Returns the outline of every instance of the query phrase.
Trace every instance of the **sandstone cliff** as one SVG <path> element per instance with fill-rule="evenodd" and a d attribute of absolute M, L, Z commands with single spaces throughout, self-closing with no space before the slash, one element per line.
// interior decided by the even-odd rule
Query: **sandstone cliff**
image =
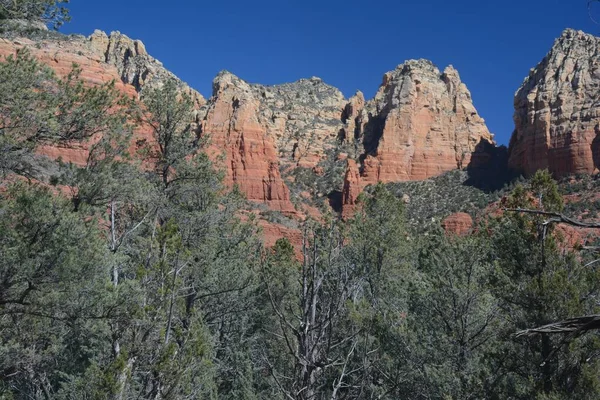
<path fill-rule="evenodd" d="M 515 112 L 514 116 L 515 128 L 509 147 L 509 166 L 528 175 L 539 169 L 547 168 L 557 177 L 578 173 L 595 173 L 600 165 L 600 73 L 600 38 L 578 31 L 567 29 L 556 41 L 547 56 L 532 70 L 515 95 Z"/>
<path fill-rule="evenodd" d="M 212 96 L 208 100 L 179 80 L 158 61 L 149 55 L 143 43 L 116 32 L 108 35 L 98 30 L 88 37 L 75 35 L 67 36 L 46 32 L 26 38 L 10 35 L 0 40 L 0 57 L 15 53 L 19 48 L 27 47 L 33 55 L 62 75 L 70 71 L 74 62 L 82 68 L 82 79 L 91 85 L 115 80 L 119 89 L 131 97 L 142 98 L 146 89 L 159 85 L 167 79 L 177 79 L 182 90 L 191 94 L 195 100 L 200 133 L 209 137 L 209 153 L 218 166 L 223 169 L 229 186 L 237 185 L 250 201 L 264 203 L 271 210 L 301 219 L 306 215 L 320 217 L 315 206 L 330 204 L 347 216 L 351 215 L 354 202 L 365 186 L 380 181 L 387 182 L 425 179 L 455 169 L 473 165 L 476 159 L 482 160 L 493 145 L 492 137 L 472 103 L 470 93 L 452 66 L 441 72 L 429 61 L 408 61 L 384 75 L 383 82 L 374 98 L 368 101 L 360 91 L 348 99 L 337 89 L 314 77 L 291 83 L 271 86 L 249 83 L 228 72 L 222 72 L 214 79 Z M 68 148 L 42 148 L 42 154 L 80 164 L 86 160 L 86 144 L 74 144 Z M 136 134 L 143 136 L 148 134 L 141 126 Z"/>
<path fill-rule="evenodd" d="M 346 101 L 340 91 L 325 84 L 318 78 L 305 79 L 291 84 L 268 86 L 247 83 L 231 73 L 224 71 L 217 76 L 213 83 L 213 94 L 208 102 L 200 130 L 210 138 L 212 158 L 225 170 L 228 184 L 237 184 L 249 200 L 265 202 L 274 210 L 290 213 L 296 212 L 287 186 L 279 172 L 283 166 L 300 167 L 315 167 L 327 150 L 335 145 L 342 125 L 340 116 Z M 220 163 L 219 156 L 225 161 Z"/>
<path fill-rule="evenodd" d="M 462 212 L 458 212 L 450 215 L 445 218 L 442 222 L 442 228 L 445 230 L 446 234 L 453 235 L 461 236 L 465 236 L 472 232 L 474 222 L 471 216 L 467 213 Z"/>
<path fill-rule="evenodd" d="M 453 169 L 466 168 L 474 155 L 483 144 L 493 144 L 492 136 L 473 105 L 470 93 L 453 67 L 449 66 L 441 73 L 431 62 L 424 60 L 410 60 L 384 75 L 383 82 L 374 99 L 366 103 L 364 110 L 358 111 L 361 101 L 359 97 L 350 108 L 357 117 L 353 124 L 356 138 L 361 138 L 364 149 L 362 173 L 363 183 L 403 181 L 425 179 Z"/>
<path fill-rule="evenodd" d="M 88 84 L 97 84 L 115 80 L 124 92 L 131 94 L 143 92 L 144 88 L 153 87 L 159 85 L 167 79 L 173 79 L 201 105 L 205 103 L 204 98 L 196 91 L 192 89 L 164 67 L 161 63 L 148 54 L 143 43 L 139 40 L 134 40 L 118 32 L 112 32 L 109 36 L 104 32 L 97 30 L 88 37 L 80 35 L 62 35 L 52 32 L 43 32 L 25 37 L 12 34 L 0 38 L 0 57 L 3 58 L 10 54 L 14 54 L 18 49 L 25 47 L 37 58 L 50 66 L 60 75 L 70 72 L 74 63 L 79 65 L 82 70 L 82 77 Z"/>
<path fill-rule="evenodd" d="M 493 143 L 492 137 L 472 103 L 470 94 L 454 68 L 448 67 L 442 74 L 431 62 L 413 59 L 384 75 L 383 83 L 374 99 L 367 102 L 361 92 L 346 100 L 340 91 L 324 83 L 318 78 L 305 79 L 289 84 L 266 86 L 248 83 L 228 72 L 219 73 L 213 84 L 213 95 L 208 101 L 207 112 L 202 123 L 202 132 L 210 136 L 215 154 L 223 153 L 228 182 L 238 184 L 250 200 L 264 201 L 278 211 L 291 212 L 290 193 L 279 171 L 285 169 L 318 167 L 319 173 L 323 173 L 322 163 L 328 151 L 347 151 L 358 164 L 350 163 L 346 176 L 356 181 L 359 176 L 362 186 L 380 181 L 387 182 L 424 179 L 458 168 L 466 168 L 478 153 L 485 153 Z M 348 188 L 329 188 L 344 191 L 343 202 L 350 206 L 354 196 L 347 196 Z"/>
<path fill-rule="evenodd" d="M 164 67 L 161 62 L 148 55 L 144 44 L 139 40 L 133 40 L 117 31 L 108 35 L 102 31 L 97 30 L 87 38 L 90 47 L 96 55 L 108 65 L 116 67 L 122 82 L 133 86 L 137 91 L 143 94 L 144 88 L 151 88 L 160 85 L 167 80 L 174 80 L 179 83 L 180 87 L 192 97 L 197 107 L 203 106 L 206 102 L 200 93 L 192 89 Z"/>

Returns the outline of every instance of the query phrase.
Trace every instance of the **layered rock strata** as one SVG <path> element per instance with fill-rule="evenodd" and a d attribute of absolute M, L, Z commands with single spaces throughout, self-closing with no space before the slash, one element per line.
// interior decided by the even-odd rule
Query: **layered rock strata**
<path fill-rule="evenodd" d="M 597 172 L 600 162 L 600 38 L 567 28 L 555 42 L 549 53 L 530 73 L 516 93 L 514 101 L 515 112 L 514 117 L 515 128 L 509 145 L 509 166 L 514 169 L 527 175 L 533 174 L 536 170 L 548 168 L 556 177 L 572 174 Z"/>
<path fill-rule="evenodd" d="M 209 100 L 201 126 L 202 134 L 207 135 L 210 141 L 212 158 L 225 169 L 227 183 L 238 185 L 249 200 L 267 203 L 272 209 L 286 213 L 295 213 L 295 208 L 290 199 L 290 192 L 280 173 L 281 168 L 287 164 L 293 167 L 315 167 L 323 157 L 326 151 L 334 146 L 343 125 L 339 117 L 346 102 L 340 91 L 324 83 L 318 78 L 305 79 L 289 84 L 270 86 L 251 84 L 224 70 L 213 80 L 213 95 Z"/>
<path fill-rule="evenodd" d="M 484 160 L 482 149 L 493 145 L 492 137 L 472 103 L 470 94 L 455 70 L 450 66 L 441 72 L 430 62 L 422 60 L 408 61 L 384 75 L 383 81 L 374 99 L 367 101 L 361 91 L 348 99 L 337 89 L 314 77 L 287 84 L 268 86 L 248 83 L 228 72 L 222 72 L 214 79 L 212 97 L 207 101 L 198 93 L 180 81 L 159 62 L 149 55 L 143 43 L 116 32 L 109 35 L 96 30 L 91 36 L 64 36 L 48 33 L 33 39 L 15 37 L 0 39 L 0 57 L 4 57 L 24 47 L 62 76 L 70 72 L 75 62 L 82 70 L 81 76 L 87 84 L 92 85 L 113 81 L 122 92 L 134 98 L 143 98 L 146 89 L 160 86 L 166 79 L 174 79 L 195 101 L 197 112 L 196 120 L 201 134 L 209 138 L 209 153 L 215 162 L 224 172 L 228 186 L 237 185 L 249 200 L 264 203 L 272 210 L 299 217 L 306 215 L 318 218 L 317 209 L 298 203 L 311 203 L 315 198 L 326 199 L 330 193 L 291 193 L 289 187 L 295 175 L 288 172 L 300 169 L 312 170 L 321 180 L 342 181 L 329 175 L 327 160 L 347 160 L 344 184 L 331 190 L 341 193 L 344 217 L 350 216 L 357 197 L 365 186 L 371 183 L 424 179 L 458 168 L 465 168 L 476 159 Z M 66 148 L 45 148 L 41 151 L 50 157 L 81 164 L 87 159 L 85 142 Z M 150 134 L 140 127 L 137 134 L 142 136 Z"/>
<path fill-rule="evenodd" d="M 460 213 L 455 213 L 448 216 L 442 221 L 442 228 L 445 230 L 446 234 L 452 235 L 463 236 L 467 235 L 472 232 L 473 228 L 473 220 L 471 216 L 467 213 L 459 212 Z"/>
<path fill-rule="evenodd" d="M 247 83 L 229 72 L 219 74 L 213 84 L 213 95 L 208 101 L 207 112 L 202 123 L 202 132 L 212 138 L 214 153 L 223 153 L 228 182 L 239 186 L 249 199 L 266 202 L 274 209 L 286 212 L 292 212 L 289 190 L 277 170 L 283 167 L 316 167 L 327 152 L 341 146 L 350 153 L 350 162 L 346 175 L 354 181 L 345 183 L 359 193 L 365 185 L 374 183 L 425 179 L 458 168 L 466 168 L 477 158 L 479 163 L 486 159 L 486 152 L 494 146 L 492 136 L 474 107 L 469 92 L 454 68 L 448 66 L 442 74 L 430 61 L 413 60 L 399 66 L 393 71 L 386 73 L 381 86 L 374 99 L 367 102 L 360 91 L 346 101 L 339 90 L 327 85 L 317 78 L 306 79 L 290 84 L 267 86 Z M 348 188 L 339 188 L 343 193 L 343 205 L 352 206 L 354 194 L 349 196 Z"/>
<path fill-rule="evenodd" d="M 493 144 L 493 137 L 473 105 L 470 93 L 453 67 L 449 66 L 441 73 L 431 62 L 424 60 L 410 60 L 384 75 L 383 81 L 374 99 L 366 103 L 363 110 L 352 104 L 352 115 L 358 115 L 353 123 L 356 137 L 362 140 L 364 151 L 361 175 L 364 183 L 422 180 L 456 168 L 466 168 L 482 144 Z M 353 101 L 360 105 L 360 96 Z"/>

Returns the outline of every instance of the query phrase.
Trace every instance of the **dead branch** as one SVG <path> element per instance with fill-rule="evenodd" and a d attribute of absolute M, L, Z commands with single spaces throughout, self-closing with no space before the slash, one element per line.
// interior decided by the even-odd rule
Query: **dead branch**
<path fill-rule="evenodd" d="M 577 317 L 557 322 L 532 329 L 521 331 L 516 333 L 516 337 L 525 336 L 531 336 L 537 334 L 566 334 L 558 346 L 557 345 L 541 364 L 540 366 L 546 365 L 547 361 L 553 357 L 559 350 L 564 345 L 570 342 L 577 337 L 589 331 L 600 329 L 600 315 L 591 315 L 589 316 Z"/>
<path fill-rule="evenodd" d="M 515 337 L 530 336 L 537 334 L 577 334 L 586 332 L 592 330 L 600 329 L 600 314 L 580 317 L 572 318 L 535 328 L 517 332 Z"/>
<path fill-rule="evenodd" d="M 558 223 L 563 223 L 574 226 L 583 228 L 587 228 L 600 229 L 600 223 L 596 222 L 584 222 L 575 220 L 562 214 L 557 213 L 538 210 L 515 208 L 517 209 L 504 208 L 503 210 L 507 212 L 512 212 L 533 214 L 546 216 L 550 218 L 543 224 Z"/>

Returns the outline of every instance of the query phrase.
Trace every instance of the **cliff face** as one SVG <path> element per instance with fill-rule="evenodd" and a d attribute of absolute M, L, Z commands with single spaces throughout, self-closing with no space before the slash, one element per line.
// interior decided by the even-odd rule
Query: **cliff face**
<path fill-rule="evenodd" d="M 222 73 L 214 80 L 213 95 L 208 101 L 208 110 L 202 124 L 202 132 L 210 135 L 215 153 L 223 152 L 229 183 L 237 183 L 250 200 L 264 201 L 278 211 L 291 212 L 290 193 L 278 171 L 283 167 L 315 167 L 324 158 L 326 153 L 340 145 L 353 149 L 347 170 L 345 188 L 341 188 L 343 204 L 348 207 L 352 205 L 360 186 L 374 183 L 425 179 L 458 168 L 466 168 L 482 143 L 493 144 L 492 137 L 473 106 L 469 92 L 453 68 L 449 67 L 442 73 L 428 61 L 421 60 L 407 62 L 386 75 L 374 100 L 366 101 L 360 92 L 346 101 L 340 91 L 325 84 L 318 78 L 305 79 L 291 84 L 268 86 L 250 84 L 227 72 Z"/>
<path fill-rule="evenodd" d="M 143 43 L 116 32 L 109 35 L 97 30 L 90 37 L 44 33 L 33 39 L 11 36 L 0 39 L 0 58 L 13 54 L 20 48 L 27 47 L 32 55 L 49 65 L 60 75 L 68 74 L 74 62 L 82 68 L 81 76 L 89 86 L 114 81 L 122 92 L 133 98 L 143 98 L 146 89 L 161 85 L 166 79 L 173 79 L 194 98 L 197 111 L 196 120 L 201 134 L 209 137 L 209 153 L 217 166 L 223 169 L 229 186 L 237 185 L 249 200 L 265 204 L 269 209 L 299 218 L 309 215 L 319 218 L 319 213 L 314 206 L 338 195 L 344 217 L 351 216 L 356 198 L 365 186 L 373 183 L 424 179 L 455 169 L 472 165 L 481 148 L 493 147 L 492 136 L 472 104 L 470 94 L 454 69 L 450 66 L 442 73 L 427 60 L 408 61 L 385 75 L 375 98 L 367 101 L 360 92 L 348 99 L 337 89 L 314 77 L 287 84 L 268 86 L 248 83 L 228 72 L 222 72 L 213 80 L 213 94 L 208 100 L 179 80 L 158 61 L 149 55 Z M 68 148 L 46 147 L 39 151 L 46 156 L 80 164 L 85 162 L 87 155 L 85 143 L 74 143 Z M 144 137 L 150 134 L 143 126 L 135 134 Z M 312 189 L 306 187 L 309 179 L 320 180 Z M 304 187 L 291 193 L 290 187 Z"/>
<path fill-rule="evenodd" d="M 515 128 L 509 147 L 509 166 L 528 175 L 539 169 L 547 168 L 557 177 L 577 173 L 595 173 L 600 165 L 600 77 L 600 38 L 577 31 L 567 29 L 556 41 L 547 56 L 532 70 L 515 95 L 515 112 L 514 116 Z"/>
<path fill-rule="evenodd" d="M 103 64 L 116 67 L 121 81 L 125 84 L 133 86 L 142 96 L 145 89 L 155 87 L 170 79 L 177 81 L 183 91 L 187 92 L 199 108 L 207 102 L 202 95 L 180 80 L 163 66 L 161 62 L 148 55 L 144 44 L 139 40 L 133 40 L 119 32 L 112 32 L 109 36 L 104 32 L 97 30 L 87 38 L 88 45 Z"/>
<path fill-rule="evenodd" d="M 167 79 L 173 79 L 194 98 L 197 104 L 202 105 L 206 102 L 202 96 L 179 79 L 159 62 L 147 53 L 144 45 L 141 41 L 132 39 L 118 32 L 113 32 L 109 35 L 98 30 L 88 37 L 77 35 L 64 36 L 54 33 L 34 39 L 22 37 L 10 37 L 0 38 L 0 57 L 3 58 L 14 53 L 21 48 L 27 48 L 31 54 L 55 70 L 59 75 L 63 76 L 70 72 L 74 63 L 80 65 L 82 72 L 81 77 L 89 84 L 100 84 L 114 80 L 119 88 L 124 92 L 131 95 L 143 93 L 144 89 L 159 85 Z"/>
<path fill-rule="evenodd" d="M 340 91 L 323 83 L 320 79 L 314 78 L 283 85 L 265 86 L 247 83 L 229 72 L 222 72 L 213 81 L 213 94 L 208 102 L 201 126 L 202 134 L 208 135 L 214 160 L 225 170 L 228 184 L 237 184 L 250 200 L 267 203 L 272 209 L 286 213 L 293 213 L 295 209 L 291 202 L 289 189 L 281 176 L 280 169 L 284 166 L 299 167 L 315 167 L 326 151 L 334 146 L 342 125 L 340 117 L 345 101 Z"/>
<path fill-rule="evenodd" d="M 273 209 L 284 212 L 293 212 L 294 208 L 290 200 L 290 193 L 280 175 L 274 138 L 268 135 L 265 127 L 259 119 L 260 102 L 255 97 L 250 85 L 231 74 L 222 73 L 214 81 L 213 95 L 210 100 L 206 114 L 201 124 L 202 133 L 209 135 L 211 145 L 209 153 L 213 158 L 226 171 L 226 183 L 230 185 L 237 184 L 249 200 L 265 202 Z M 221 165 L 221 158 L 225 161 Z"/>
<path fill-rule="evenodd" d="M 473 105 L 470 93 L 453 67 L 447 67 L 442 74 L 431 62 L 424 60 L 410 60 L 384 75 L 383 82 L 374 99 L 366 103 L 362 112 L 354 110 L 360 107 L 360 96 L 351 108 L 358 116 L 354 123 L 356 136 L 362 139 L 364 150 L 362 171 L 363 183 L 369 183 L 420 180 L 435 176 L 447 171 L 468 166 L 479 145 L 493 143 L 492 136 Z"/>

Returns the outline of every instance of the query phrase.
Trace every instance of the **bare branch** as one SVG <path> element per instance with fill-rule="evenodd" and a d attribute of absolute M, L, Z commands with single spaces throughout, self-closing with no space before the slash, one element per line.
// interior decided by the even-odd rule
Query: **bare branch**
<path fill-rule="evenodd" d="M 516 337 L 527 336 L 531 336 L 537 334 L 553 334 L 576 333 L 581 333 L 592 330 L 600 329 L 600 314 L 580 317 L 572 318 L 535 328 L 521 331 L 516 333 Z"/>
<path fill-rule="evenodd" d="M 517 208 L 515 209 L 508 208 L 504 208 L 504 211 L 509 212 L 524 213 L 540 215 L 551 217 L 544 224 L 557 223 L 563 223 L 574 226 L 583 228 L 587 228 L 600 229 L 600 223 L 596 222 L 584 222 L 575 220 L 562 214 L 557 213 L 538 210 Z"/>

